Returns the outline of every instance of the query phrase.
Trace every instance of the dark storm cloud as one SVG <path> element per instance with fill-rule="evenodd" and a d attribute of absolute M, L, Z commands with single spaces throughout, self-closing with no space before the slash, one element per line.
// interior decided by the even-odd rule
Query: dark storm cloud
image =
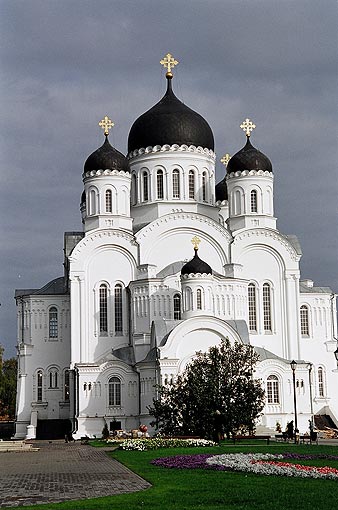
<path fill-rule="evenodd" d="M 154 1 L 142 0 L 126 1 L 44 0 L 2 1 L 0 5 L 1 69 L 0 161 L 1 275 L 1 342 L 6 345 L 7 355 L 13 354 L 16 338 L 14 288 L 39 287 L 62 273 L 62 244 L 64 230 L 80 230 L 79 200 L 82 190 L 81 176 L 84 159 L 103 142 L 96 123 L 107 112 L 116 122 L 110 141 L 120 150 L 126 152 L 128 132 L 133 121 L 160 98 L 165 89 L 164 70 L 160 71 L 159 61 L 169 50 L 181 62 L 175 73 L 174 88 L 179 97 L 207 118 L 214 132 L 218 159 L 227 151 L 233 154 L 244 145 L 245 138 L 238 126 L 245 116 L 252 116 L 257 126 L 252 142 L 271 158 L 275 173 L 275 208 L 281 231 L 298 234 L 304 253 L 302 263 L 303 277 L 313 277 L 318 284 L 331 285 L 337 291 L 337 234 L 336 230 L 337 162 L 336 92 L 337 78 L 337 7 L 335 1 L 285 0 Z M 218 161 L 217 170 L 219 179 L 225 171 Z"/>

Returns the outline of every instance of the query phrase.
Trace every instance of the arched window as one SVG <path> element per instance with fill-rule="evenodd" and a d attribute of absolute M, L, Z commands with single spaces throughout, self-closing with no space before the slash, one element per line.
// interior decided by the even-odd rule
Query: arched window
<path fill-rule="evenodd" d="M 249 328 L 250 332 L 257 332 L 257 318 L 256 297 L 256 287 L 254 283 L 250 283 L 248 286 L 248 301 L 249 323 Z"/>
<path fill-rule="evenodd" d="M 56 307 L 51 307 L 49 310 L 49 337 L 50 339 L 54 339 L 58 338 L 58 312 Z"/>
<path fill-rule="evenodd" d="M 95 215 L 96 213 L 96 194 L 95 190 L 92 189 L 90 192 L 89 199 L 89 214 L 91 215 Z"/>
<path fill-rule="evenodd" d="M 120 333 L 122 333 L 123 329 L 123 313 L 122 292 L 122 286 L 121 284 L 117 284 L 115 285 L 114 294 L 114 298 L 115 320 L 115 332 Z"/>
<path fill-rule="evenodd" d="M 42 401 L 43 391 L 43 375 L 42 371 L 38 371 L 37 374 L 37 401 L 40 402 Z"/>
<path fill-rule="evenodd" d="M 120 406 L 121 404 L 121 382 L 119 378 L 115 376 L 114 376 L 109 379 L 108 386 L 108 400 L 109 406 Z"/>
<path fill-rule="evenodd" d="M 174 320 L 181 320 L 181 298 L 180 294 L 175 294 L 173 298 L 174 316 Z"/>
<path fill-rule="evenodd" d="M 197 309 L 200 310 L 202 309 L 202 293 L 201 289 L 197 289 Z"/>
<path fill-rule="evenodd" d="M 325 396 L 324 385 L 324 372 L 322 367 L 319 367 L 318 370 L 317 374 L 318 376 L 318 396 L 322 398 Z"/>
<path fill-rule="evenodd" d="M 110 190 L 106 190 L 105 195 L 105 207 L 106 213 L 112 213 L 112 191 Z"/>
<path fill-rule="evenodd" d="M 309 311 L 307 306 L 306 305 L 302 305 L 300 308 L 300 317 L 301 335 L 304 336 L 309 336 Z"/>
<path fill-rule="evenodd" d="M 277 376 L 273 375 L 270 375 L 267 379 L 267 400 L 268 404 L 278 404 L 280 403 L 279 390 L 279 382 Z"/>
<path fill-rule="evenodd" d="M 163 170 L 158 170 L 157 173 L 157 199 L 162 199 L 164 198 L 164 194 L 163 175 Z"/>
<path fill-rule="evenodd" d="M 149 197 L 148 184 L 148 174 L 147 172 L 143 172 L 143 201 L 148 201 Z"/>
<path fill-rule="evenodd" d="M 268 283 L 264 283 L 263 288 L 263 315 L 264 331 L 269 332 L 273 331 L 272 330 L 271 306 L 271 288 L 269 284 Z"/>
<path fill-rule="evenodd" d="M 55 369 L 51 369 L 49 372 L 49 388 L 54 389 L 58 388 L 58 371 Z"/>
<path fill-rule="evenodd" d="M 253 213 L 257 213 L 257 192 L 256 190 L 252 190 L 250 194 L 250 211 Z"/>
<path fill-rule="evenodd" d="M 240 215 L 241 213 L 241 194 L 240 190 L 236 190 L 234 193 L 234 215 Z"/>
<path fill-rule="evenodd" d="M 107 302 L 107 285 L 105 284 L 101 284 L 99 290 L 99 320 L 100 332 L 103 333 L 107 333 L 108 331 L 108 323 Z"/>
<path fill-rule="evenodd" d="M 189 199 L 195 199 L 195 172 L 192 170 L 190 170 L 188 176 L 188 181 L 189 195 Z"/>
<path fill-rule="evenodd" d="M 173 194 L 173 198 L 180 198 L 180 173 L 178 169 L 174 169 L 172 175 L 172 184 Z"/>
<path fill-rule="evenodd" d="M 69 401 L 70 397 L 70 372 L 69 370 L 65 370 L 64 375 L 64 401 Z"/>
<path fill-rule="evenodd" d="M 136 205 L 137 201 L 137 186 L 136 175 L 134 174 L 132 174 L 131 179 L 131 203 L 132 205 Z"/>
<path fill-rule="evenodd" d="M 207 176 L 206 172 L 203 172 L 202 175 L 202 199 L 205 203 L 207 200 Z"/>

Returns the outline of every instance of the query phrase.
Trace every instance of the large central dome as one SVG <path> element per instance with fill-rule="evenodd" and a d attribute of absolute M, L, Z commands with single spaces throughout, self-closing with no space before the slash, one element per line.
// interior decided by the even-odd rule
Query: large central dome
<path fill-rule="evenodd" d="M 182 145 L 193 145 L 214 150 L 214 139 L 212 131 L 206 120 L 200 115 L 188 107 L 179 100 L 172 91 L 171 82 L 171 77 L 167 75 L 168 84 L 166 93 L 159 102 L 135 121 L 130 131 L 128 141 L 128 153 L 134 150 L 158 145 L 162 146 L 166 144 L 171 145 L 175 144 Z"/>

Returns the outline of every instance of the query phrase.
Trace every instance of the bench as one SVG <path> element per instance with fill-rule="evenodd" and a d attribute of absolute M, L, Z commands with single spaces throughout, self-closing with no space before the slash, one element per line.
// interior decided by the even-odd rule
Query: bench
<path fill-rule="evenodd" d="M 289 435 L 288 437 L 287 433 L 283 433 L 281 434 L 277 434 L 276 433 L 275 438 L 278 443 L 279 439 L 281 441 L 287 442 L 286 441 L 290 440 Z"/>
<path fill-rule="evenodd" d="M 307 442 L 311 444 L 314 443 L 318 445 L 318 437 L 317 433 L 315 437 L 311 437 L 311 435 L 307 434 L 305 435 L 300 435 L 299 438 L 299 442 L 304 444 Z"/>
<path fill-rule="evenodd" d="M 259 439 L 260 440 L 266 440 L 266 441 L 269 445 L 271 436 L 269 435 L 234 435 L 232 438 L 235 445 L 236 441 L 247 440 Z"/>

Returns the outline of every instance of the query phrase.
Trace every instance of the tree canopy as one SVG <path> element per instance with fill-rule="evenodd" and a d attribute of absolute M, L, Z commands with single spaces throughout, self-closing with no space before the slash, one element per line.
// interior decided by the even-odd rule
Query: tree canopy
<path fill-rule="evenodd" d="M 162 433 L 170 435 L 197 435 L 201 437 L 217 439 L 222 433 L 228 436 L 242 430 L 253 431 L 256 421 L 264 406 L 264 391 L 259 380 L 253 377 L 254 369 L 258 361 L 258 355 L 252 346 L 237 342 L 231 345 L 230 340 L 226 339 L 221 341 L 220 345 L 212 347 L 206 353 L 198 352 L 195 357 L 173 384 L 159 386 L 159 397 L 153 401 L 153 406 L 149 408 L 150 413 L 154 416 L 155 420 L 152 424 Z"/>
<path fill-rule="evenodd" d="M 3 354 L 4 350 L 0 344 L 0 420 L 10 420 L 14 419 L 15 415 L 16 390 L 17 368 L 17 362 L 16 358 L 3 359 Z"/>

